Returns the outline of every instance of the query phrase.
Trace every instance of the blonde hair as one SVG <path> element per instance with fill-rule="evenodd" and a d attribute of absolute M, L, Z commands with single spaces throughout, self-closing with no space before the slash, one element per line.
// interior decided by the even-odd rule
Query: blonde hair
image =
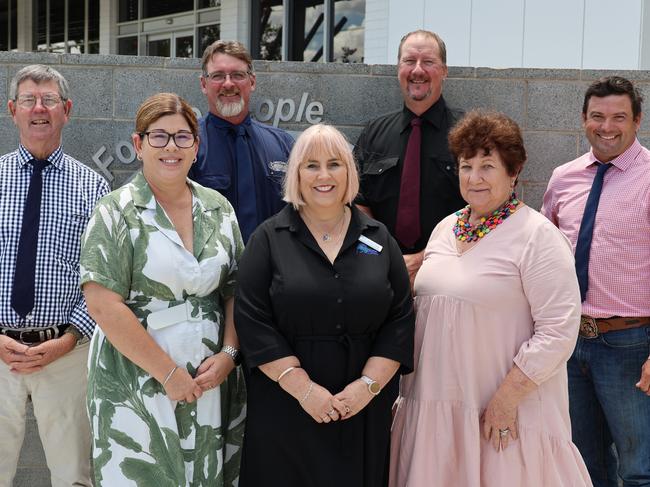
<path fill-rule="evenodd" d="M 357 170 L 350 145 L 344 135 L 338 130 L 332 126 L 324 124 L 317 124 L 306 129 L 298 138 L 290 154 L 284 184 L 284 193 L 283 200 L 292 204 L 297 211 L 305 203 L 300 193 L 300 181 L 299 170 L 301 164 L 317 154 L 323 153 L 340 160 L 347 169 L 347 186 L 344 196 L 344 203 L 352 203 L 359 190 L 359 182 Z"/>

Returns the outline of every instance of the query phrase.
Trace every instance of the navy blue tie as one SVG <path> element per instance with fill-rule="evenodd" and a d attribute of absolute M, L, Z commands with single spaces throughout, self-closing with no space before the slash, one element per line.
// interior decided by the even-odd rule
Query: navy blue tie
<path fill-rule="evenodd" d="M 587 200 L 576 244 L 575 257 L 575 261 L 576 271 L 580 288 L 581 300 L 583 303 L 586 298 L 588 287 L 588 272 L 590 251 L 592 240 L 595 218 L 599 203 L 605 172 L 613 165 L 610 163 L 599 165 Z"/>
<path fill-rule="evenodd" d="M 256 227 L 258 223 L 256 193 L 254 175 L 250 150 L 246 140 L 246 131 L 244 125 L 241 124 L 235 127 L 236 131 L 236 142 L 235 146 L 237 166 L 237 216 L 244 243 L 246 243 Z"/>
<path fill-rule="evenodd" d="M 50 162 L 46 160 L 32 160 L 33 170 L 23 212 L 23 218 L 17 255 L 11 299 L 11 306 L 23 320 L 31 312 L 34 306 L 35 286 L 35 272 L 37 245 L 39 228 L 42 191 L 42 171 Z"/>

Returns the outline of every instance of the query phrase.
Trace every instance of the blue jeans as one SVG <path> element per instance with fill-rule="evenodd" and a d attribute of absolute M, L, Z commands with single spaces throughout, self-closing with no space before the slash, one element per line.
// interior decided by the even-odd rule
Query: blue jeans
<path fill-rule="evenodd" d="M 573 440 L 583 457 L 595 487 L 618 487 L 617 475 L 621 478 L 625 487 L 650 487 L 650 397 L 635 387 L 640 377 L 642 365 L 648 357 L 650 349 L 650 326 L 609 332 L 592 339 L 579 338 L 574 352 L 567 365 L 569 386 L 570 411 Z"/>

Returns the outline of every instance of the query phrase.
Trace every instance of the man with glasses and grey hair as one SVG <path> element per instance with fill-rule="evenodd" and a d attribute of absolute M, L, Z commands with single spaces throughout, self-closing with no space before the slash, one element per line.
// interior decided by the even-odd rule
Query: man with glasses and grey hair
<path fill-rule="evenodd" d="M 20 69 L 11 81 L 8 109 L 18 130 L 20 143 L 16 151 L 0 157 L 0 229 L 0 388 L 0 487 L 11 487 L 25 431 L 26 401 L 31 397 L 53 487 L 90 486 L 90 433 L 85 404 L 87 372 L 88 341 L 96 325 L 89 316 L 79 285 L 79 265 L 80 239 L 96 201 L 109 192 L 109 186 L 101 176 L 61 151 L 61 135 L 72 108 L 68 84 L 61 74 L 49 66 L 32 65 Z"/>
<path fill-rule="evenodd" d="M 249 111 L 250 97 L 257 84 L 250 54 L 242 44 L 236 41 L 219 40 L 207 47 L 203 54 L 202 63 L 201 89 L 209 103 L 209 114 L 200 120 L 200 145 L 197 159 L 188 176 L 203 185 L 219 191 L 230 201 L 236 213 L 244 242 L 248 241 L 251 233 L 261 222 L 278 212 L 285 204 L 282 200 L 282 182 L 286 169 L 286 162 L 293 144 L 292 136 L 280 129 L 265 125 L 251 119 Z"/>

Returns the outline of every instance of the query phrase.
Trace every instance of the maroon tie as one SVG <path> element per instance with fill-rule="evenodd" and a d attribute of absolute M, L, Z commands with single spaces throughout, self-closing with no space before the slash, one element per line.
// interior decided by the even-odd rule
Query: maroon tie
<path fill-rule="evenodd" d="M 410 122 L 412 128 L 406 149 L 401 177 L 400 192 L 395 231 L 396 237 L 405 248 L 412 248 L 420 236 L 420 156 L 422 119 L 415 117 Z"/>

